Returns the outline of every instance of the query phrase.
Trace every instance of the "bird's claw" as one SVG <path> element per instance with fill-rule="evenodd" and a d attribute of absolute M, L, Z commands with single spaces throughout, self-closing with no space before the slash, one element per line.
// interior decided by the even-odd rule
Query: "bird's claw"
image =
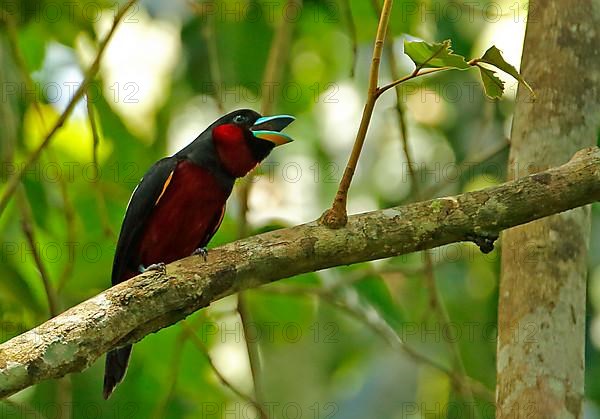
<path fill-rule="evenodd" d="M 205 247 L 201 247 L 196 249 L 193 251 L 192 256 L 198 255 L 202 257 L 206 263 L 208 254 L 208 249 Z"/>
<path fill-rule="evenodd" d="M 166 274 L 166 267 L 165 263 L 161 262 L 153 264 L 152 264 L 147 267 L 145 267 L 142 265 L 140 265 L 139 269 L 141 273 L 144 273 L 150 271 L 158 271 L 162 273 L 163 275 Z"/>

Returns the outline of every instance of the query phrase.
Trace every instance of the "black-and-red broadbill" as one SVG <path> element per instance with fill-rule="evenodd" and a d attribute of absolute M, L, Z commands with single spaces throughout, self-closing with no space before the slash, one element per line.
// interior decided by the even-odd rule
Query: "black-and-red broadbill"
<path fill-rule="evenodd" d="M 295 119 L 287 115 L 264 117 L 251 110 L 244 109 L 227 114 L 213 123 L 192 142 L 174 155 L 160 160 L 149 169 L 132 194 L 122 225 L 115 254 L 112 273 L 112 285 L 120 283 L 148 269 L 155 268 L 196 253 L 203 254 L 204 248 L 220 226 L 225 210 L 225 205 L 236 179 L 244 176 L 262 161 L 274 147 L 290 142 L 292 138 L 280 132 Z M 106 357 L 103 396 L 107 399 L 125 375 L 132 347 L 128 345 L 109 351 Z"/>

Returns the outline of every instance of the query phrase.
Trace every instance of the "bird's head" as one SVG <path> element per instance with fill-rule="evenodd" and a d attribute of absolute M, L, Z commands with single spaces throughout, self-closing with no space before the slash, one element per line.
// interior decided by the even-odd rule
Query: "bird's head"
<path fill-rule="evenodd" d="M 281 131 L 296 119 L 287 115 L 280 115 L 264 117 L 252 110 L 245 109 L 232 112 L 222 117 L 212 127 L 212 139 L 220 161 L 224 168 L 232 175 L 236 177 L 242 177 L 259 164 L 271 151 L 275 147 L 291 142 L 293 140 Z"/>

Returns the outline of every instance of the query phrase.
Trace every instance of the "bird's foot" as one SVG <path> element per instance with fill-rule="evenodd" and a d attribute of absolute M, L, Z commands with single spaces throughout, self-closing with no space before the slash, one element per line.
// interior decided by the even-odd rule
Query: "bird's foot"
<path fill-rule="evenodd" d="M 195 249 L 192 254 L 192 256 L 198 255 L 203 257 L 203 258 L 206 263 L 208 254 L 208 249 L 205 247 L 201 247 L 196 249 Z"/>
<path fill-rule="evenodd" d="M 148 271 L 158 271 L 162 273 L 163 275 L 166 274 L 166 267 L 165 263 L 161 262 L 153 264 L 152 264 L 147 267 L 142 266 L 141 264 L 138 269 L 142 273 L 144 273 Z"/>

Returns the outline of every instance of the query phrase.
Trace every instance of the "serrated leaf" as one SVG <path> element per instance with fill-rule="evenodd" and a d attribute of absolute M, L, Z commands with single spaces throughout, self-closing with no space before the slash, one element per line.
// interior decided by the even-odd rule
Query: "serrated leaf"
<path fill-rule="evenodd" d="M 527 87 L 533 95 L 533 90 L 516 69 L 516 68 L 509 63 L 505 61 L 500 50 L 496 46 L 492 46 L 487 50 L 481 58 L 476 61 L 492 65 L 510 75 L 517 80 Z"/>
<path fill-rule="evenodd" d="M 484 86 L 486 95 L 493 99 L 497 99 L 502 97 L 504 90 L 504 82 L 496 76 L 495 72 L 491 70 L 484 68 L 480 66 L 476 66 L 479 68 L 481 76 Z"/>
<path fill-rule="evenodd" d="M 450 40 L 446 40 L 441 43 L 430 43 L 423 41 L 409 41 L 405 40 L 404 45 L 404 52 L 408 55 L 418 68 L 433 68 L 450 67 L 460 69 L 468 69 L 470 67 L 463 56 L 453 53 Z"/>

